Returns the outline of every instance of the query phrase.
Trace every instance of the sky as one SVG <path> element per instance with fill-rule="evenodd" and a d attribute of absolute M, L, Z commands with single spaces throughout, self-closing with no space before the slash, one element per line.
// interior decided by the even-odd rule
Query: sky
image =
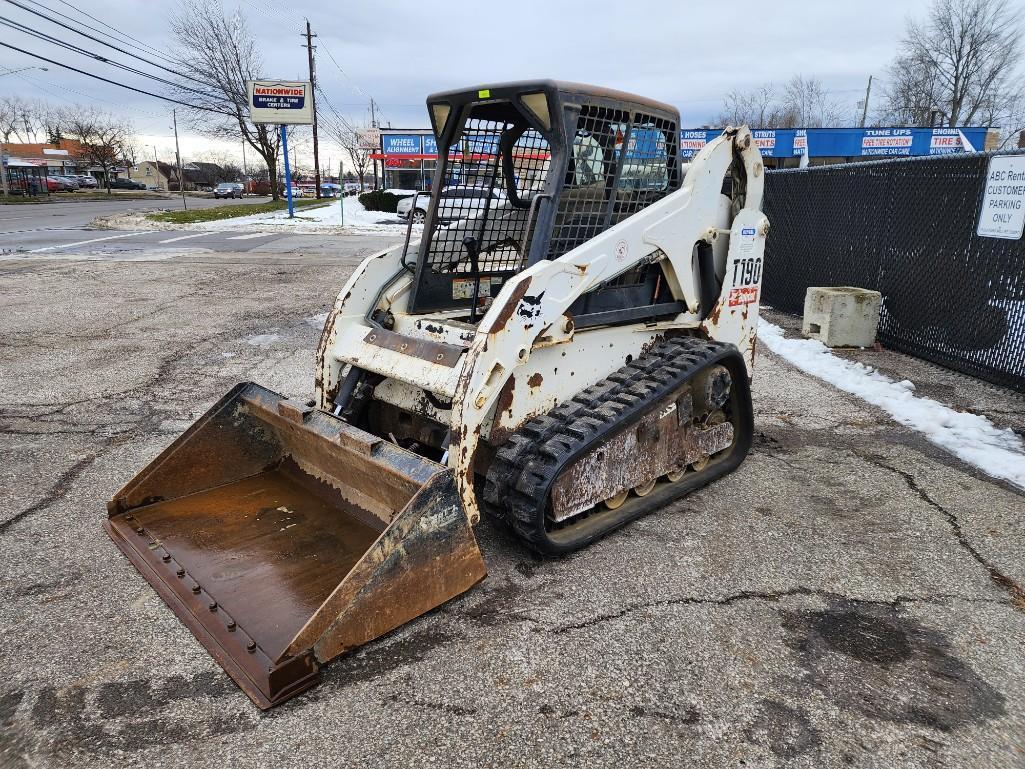
<path fill-rule="evenodd" d="M 682 127 L 697 127 L 715 120 L 727 92 L 784 82 L 796 74 L 818 77 L 838 102 L 855 114 L 869 75 L 876 77 L 874 101 L 909 17 L 922 18 L 930 0 L 767 1 L 697 2 L 693 0 L 654 0 L 569 2 L 529 0 L 502 3 L 485 0 L 393 0 L 322 2 L 299 0 L 273 4 L 252 0 L 222 0 L 225 11 L 244 15 L 263 56 L 265 78 L 306 79 L 306 51 L 299 33 L 308 18 L 316 35 L 318 81 L 335 109 L 356 125 L 369 121 L 369 98 L 375 99 L 382 126 L 428 127 L 424 98 L 434 91 L 519 79 L 548 78 L 596 84 L 636 93 L 670 103 L 680 108 Z M 170 104 L 80 75 L 0 47 L 0 95 L 14 93 L 58 103 L 90 103 L 130 118 L 145 157 L 173 158 Z M 177 0 L 16 0 L 53 16 L 55 11 L 104 30 L 99 21 L 159 50 L 171 49 L 168 20 Z M 0 41 L 136 87 L 160 92 L 160 85 L 0 25 Z M 10 0 L 0 0 L 0 15 L 126 62 L 132 61 L 20 9 Z M 210 140 L 179 120 L 182 154 L 188 160 L 215 154 L 241 160 L 241 147 Z M 342 150 L 322 137 L 321 162 L 336 167 Z M 4 71 L 32 64 L 49 68 L 3 75 Z M 310 154 L 310 140 L 299 141 L 300 164 Z"/>

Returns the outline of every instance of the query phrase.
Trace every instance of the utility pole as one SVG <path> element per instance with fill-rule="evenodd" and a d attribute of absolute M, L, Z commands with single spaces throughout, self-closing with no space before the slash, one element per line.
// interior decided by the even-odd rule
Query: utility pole
<path fill-rule="evenodd" d="M 155 173 L 157 178 L 158 184 L 157 183 L 158 188 L 160 187 L 159 182 L 160 176 L 160 172 L 158 156 L 157 149 L 156 145 L 153 145 L 154 155 Z"/>
<path fill-rule="evenodd" d="M 179 187 L 181 192 L 183 204 L 183 209 L 187 211 L 187 205 L 184 187 L 184 181 L 180 151 L 178 136 L 176 117 L 176 110 L 172 110 L 173 118 L 173 125 L 175 137 L 176 149 L 176 160 L 178 171 L 178 175 Z"/>
<path fill-rule="evenodd" d="M 311 86 L 310 96 L 313 115 L 313 123 L 312 128 L 313 140 L 314 171 L 316 188 L 315 196 L 318 200 L 321 196 L 321 181 L 319 161 L 318 129 L 315 92 L 316 88 L 314 54 L 314 48 L 311 38 L 316 36 L 311 31 L 311 25 L 307 18 L 305 35 L 308 54 L 309 75 Z"/>
<path fill-rule="evenodd" d="M 864 129 L 866 121 L 869 103 L 869 99 L 871 90 L 873 77 L 870 74 L 868 81 L 861 120 L 860 126 Z"/>
<path fill-rule="evenodd" d="M 377 129 L 378 127 L 376 116 L 376 106 L 373 97 L 371 97 L 370 102 L 371 118 L 372 116 L 371 124 L 372 128 Z M 373 166 L 374 184 L 374 190 L 378 189 L 378 183 L 377 160 L 373 158 L 372 162 Z M 384 161 L 382 161 L 382 180 L 384 175 Z"/>

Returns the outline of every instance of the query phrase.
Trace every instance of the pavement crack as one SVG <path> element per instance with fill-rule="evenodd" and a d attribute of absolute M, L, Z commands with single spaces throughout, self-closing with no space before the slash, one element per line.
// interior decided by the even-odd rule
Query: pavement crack
<path fill-rule="evenodd" d="M 9 527 L 31 515 L 47 508 L 59 501 L 66 496 L 72 485 L 98 458 L 99 454 L 97 451 L 82 458 L 60 476 L 39 501 L 19 512 L 10 518 L 0 523 L 0 534 L 4 533 Z"/>
<path fill-rule="evenodd" d="M 962 528 L 957 515 L 932 498 L 926 490 L 922 488 L 912 474 L 869 456 L 859 454 L 864 460 L 877 467 L 887 470 L 903 479 L 908 488 L 924 502 L 944 516 L 961 547 L 980 565 L 986 570 L 992 583 L 1007 594 L 1015 608 L 1025 612 L 1025 589 L 1012 578 L 1005 574 L 982 554 L 968 538 Z"/>
<path fill-rule="evenodd" d="M 581 629 L 620 618 L 644 609 L 697 605 L 728 606 L 742 602 L 750 601 L 774 603 L 789 597 L 800 596 L 818 597 L 826 601 L 834 601 L 839 599 L 854 600 L 867 604 L 877 604 L 896 608 L 902 605 L 919 603 L 932 604 L 942 603 L 952 600 L 960 600 L 975 604 L 980 603 L 995 603 L 1006 607 L 1006 601 L 970 597 L 953 594 L 946 594 L 930 596 L 912 596 L 898 595 L 891 599 L 871 599 L 855 598 L 830 591 L 799 586 L 791 589 L 779 591 L 755 591 L 745 590 L 718 598 L 684 597 L 647 602 L 640 602 L 629 604 L 613 612 L 602 614 L 577 622 L 559 626 L 548 631 L 554 634 L 561 634 L 569 631 Z"/>

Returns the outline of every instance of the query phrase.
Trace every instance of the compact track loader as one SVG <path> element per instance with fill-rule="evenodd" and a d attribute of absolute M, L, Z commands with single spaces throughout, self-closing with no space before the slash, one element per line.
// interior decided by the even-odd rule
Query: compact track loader
<path fill-rule="evenodd" d="M 367 258 L 344 285 L 326 322 L 318 349 L 315 400 L 298 405 L 254 383 L 239 384 L 112 499 L 107 528 L 114 541 L 221 665 L 260 707 L 270 707 L 314 684 L 321 663 L 386 633 L 467 590 L 487 574 L 472 529 L 484 513 L 506 524 L 531 548 L 551 555 L 573 550 L 737 468 L 752 442 L 751 374 L 767 219 L 760 213 L 764 165 L 747 128 L 729 128 L 682 165 L 678 111 L 668 105 L 608 89 L 538 80 L 439 93 L 426 100 L 440 152 L 431 193 L 413 200 L 405 244 Z M 410 239 L 414 219 L 426 221 L 418 245 Z"/>

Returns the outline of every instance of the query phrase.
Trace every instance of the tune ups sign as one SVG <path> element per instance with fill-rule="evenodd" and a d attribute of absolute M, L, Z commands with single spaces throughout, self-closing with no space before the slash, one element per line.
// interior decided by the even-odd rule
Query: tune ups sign
<path fill-rule="evenodd" d="M 293 81 L 261 80 L 248 82 L 249 107 L 251 120 L 255 123 L 261 123 L 278 125 L 313 124 L 312 91 L 310 81 Z"/>

